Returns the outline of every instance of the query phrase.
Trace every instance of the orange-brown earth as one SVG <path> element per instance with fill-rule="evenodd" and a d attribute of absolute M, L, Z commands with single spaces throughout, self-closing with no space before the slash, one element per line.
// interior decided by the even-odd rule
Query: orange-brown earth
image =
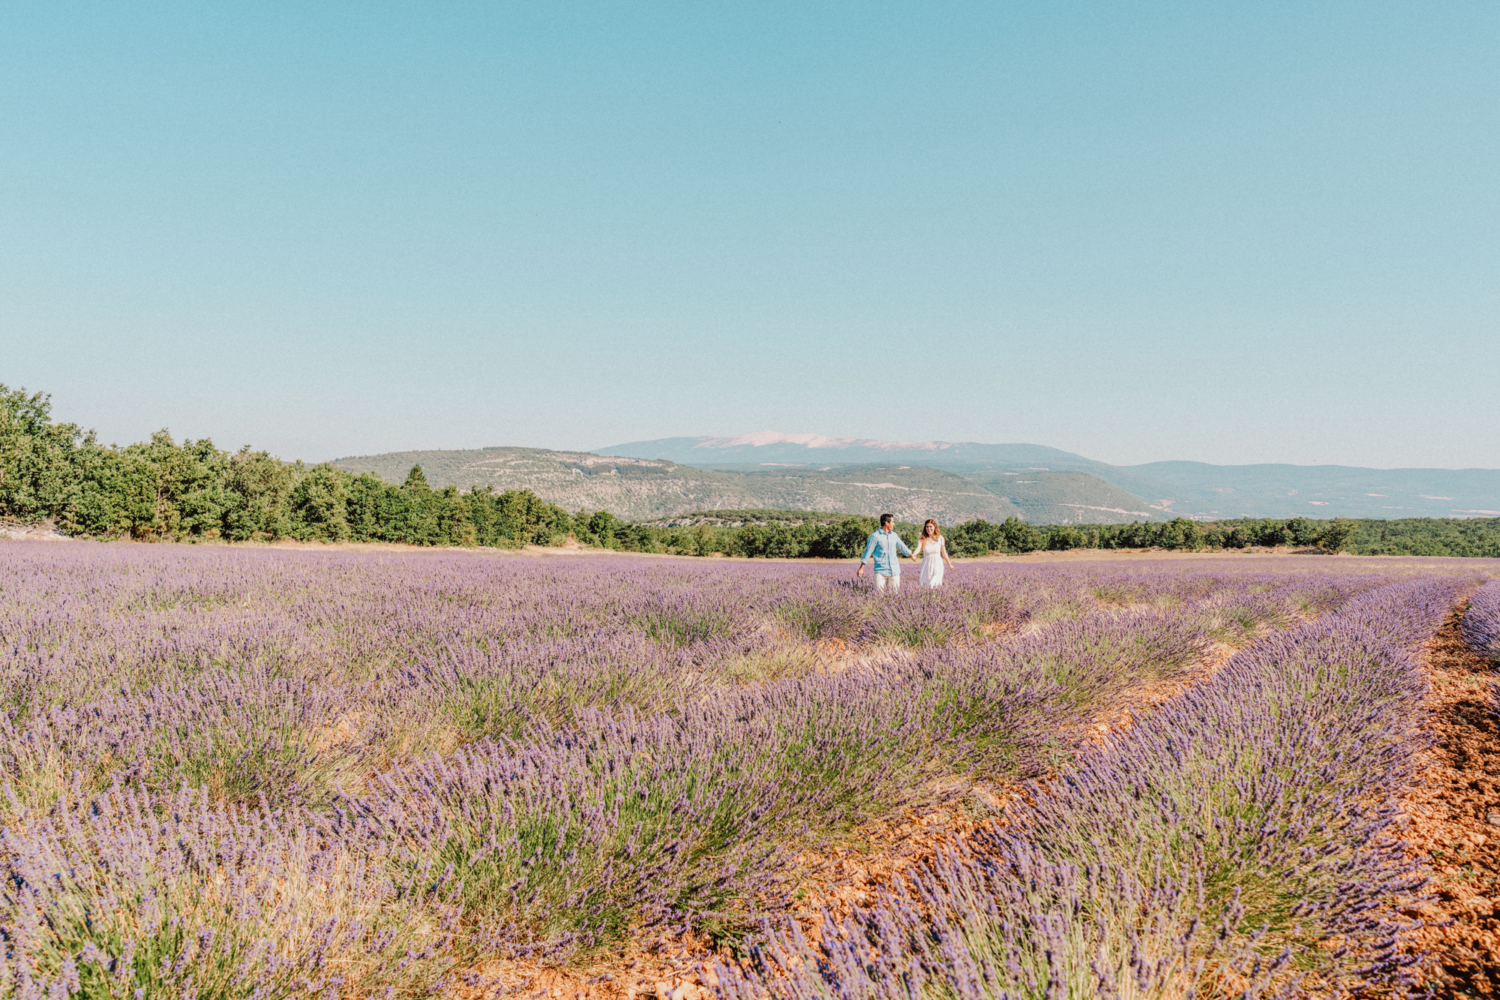
<path fill-rule="evenodd" d="M 1428 647 L 1426 660 L 1431 684 L 1427 707 L 1438 744 L 1428 755 L 1427 765 L 1407 802 L 1408 825 L 1403 836 L 1430 873 L 1435 898 L 1421 913 L 1433 924 L 1417 932 L 1415 946 L 1431 955 L 1423 967 L 1427 986 L 1435 997 L 1471 997 L 1500 995 L 1500 724 L 1489 698 L 1494 666 L 1469 650 L 1459 634 L 1456 614 Z"/>

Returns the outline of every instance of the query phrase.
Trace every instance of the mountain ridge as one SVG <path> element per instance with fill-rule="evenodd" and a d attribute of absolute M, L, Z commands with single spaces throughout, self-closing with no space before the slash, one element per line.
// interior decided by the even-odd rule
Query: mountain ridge
<path fill-rule="evenodd" d="M 661 460 L 513 447 L 493 447 L 480 449 L 395 452 L 338 459 L 330 464 L 354 473 L 372 472 L 388 482 L 400 482 L 413 465 L 422 465 L 426 479 L 434 487 L 529 489 L 542 498 L 569 510 L 605 510 L 630 520 L 643 520 L 713 509 L 792 509 L 867 514 L 890 511 L 905 519 L 935 517 L 949 524 L 981 517 L 993 521 L 1027 514 L 1024 508 L 967 478 L 926 467 L 844 465 L 831 474 L 814 470 L 768 471 L 706 470 Z"/>
<path fill-rule="evenodd" d="M 1242 517 L 1483 517 L 1500 515 L 1500 469 L 1376 469 L 1337 465 L 1299 466 L 1282 462 L 1235 466 L 1171 460 L 1120 467 L 1043 445 L 964 442 L 896 442 L 763 431 L 745 435 L 668 438 L 612 445 L 599 451 L 662 458 L 703 468 L 761 465 L 833 467 L 858 460 L 917 461 L 996 487 L 997 476 L 1025 470 L 1080 473 L 1093 476 L 1131 496 L 1155 516 L 1187 516 L 1202 519 Z"/>
<path fill-rule="evenodd" d="M 1464 518 L 1500 516 L 1500 470 L 1376 469 L 1337 465 L 1303 466 L 1281 463 L 1228 466 L 1182 460 L 1115 466 L 1048 446 L 1020 443 L 886 441 L 765 431 L 733 436 L 672 438 L 620 444 L 588 453 L 516 447 L 395 452 L 339 459 L 331 464 L 352 472 L 373 472 L 388 481 L 401 482 L 412 465 L 421 464 L 434 487 L 525 489 L 568 509 L 607 510 L 629 520 L 647 520 L 713 509 L 790 509 L 867 514 L 888 511 L 908 520 L 934 516 L 947 524 L 980 517 L 996 522 L 1012 515 L 1034 523 L 1108 523 L 1188 517 L 1202 520 L 1244 517 L 1431 517 Z"/>

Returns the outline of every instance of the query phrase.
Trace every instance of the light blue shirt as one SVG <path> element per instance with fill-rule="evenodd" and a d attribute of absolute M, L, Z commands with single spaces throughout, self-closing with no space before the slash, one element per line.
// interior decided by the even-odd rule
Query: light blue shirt
<path fill-rule="evenodd" d="M 893 531 L 880 530 L 870 535 L 861 560 L 862 564 L 874 555 L 873 569 L 876 574 L 892 576 L 900 575 L 900 567 L 896 550 L 909 557 L 912 553 L 905 542 Z"/>

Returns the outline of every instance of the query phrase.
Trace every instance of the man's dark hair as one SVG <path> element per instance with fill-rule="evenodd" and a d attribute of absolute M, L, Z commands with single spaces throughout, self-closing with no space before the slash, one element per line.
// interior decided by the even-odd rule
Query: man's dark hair
<path fill-rule="evenodd" d="M 894 521 L 894 515 L 887 513 L 880 514 L 879 522 L 882 527 Z"/>

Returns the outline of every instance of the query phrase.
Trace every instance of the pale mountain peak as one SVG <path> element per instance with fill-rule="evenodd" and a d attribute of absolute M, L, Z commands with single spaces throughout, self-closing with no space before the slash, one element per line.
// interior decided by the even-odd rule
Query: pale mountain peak
<path fill-rule="evenodd" d="M 779 444 L 801 445 L 810 449 L 862 447 L 883 450 L 904 450 L 908 449 L 939 450 L 952 446 L 946 442 L 895 442 L 872 439 L 836 438 L 813 434 L 791 434 L 769 430 L 733 436 L 707 437 L 702 439 L 693 447 L 698 448 L 723 449 L 742 447 L 762 447 Z"/>

